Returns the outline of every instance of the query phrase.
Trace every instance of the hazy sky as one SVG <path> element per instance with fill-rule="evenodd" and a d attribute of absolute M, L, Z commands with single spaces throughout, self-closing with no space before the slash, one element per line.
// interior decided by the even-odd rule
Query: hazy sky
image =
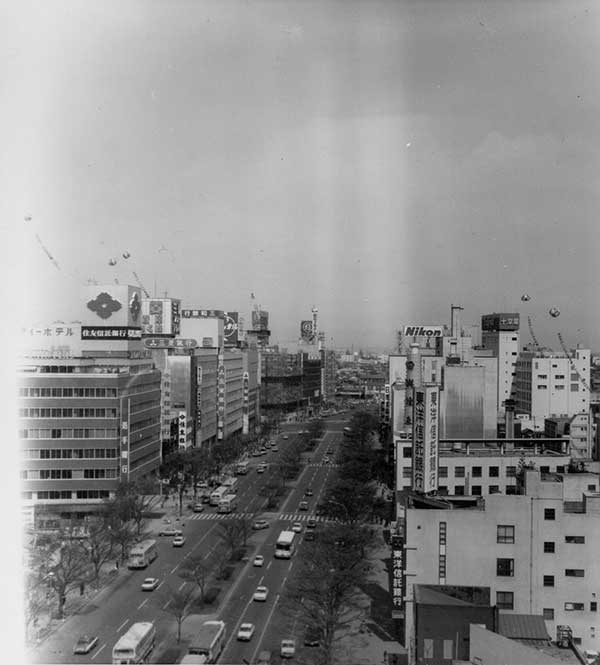
<path fill-rule="evenodd" d="M 558 347 L 556 332 L 561 329 L 569 345 L 578 341 L 600 351 L 600 316 L 597 297 L 600 148 L 600 5 L 590 2 L 456 1 L 391 2 L 93 1 L 61 2 L 54 0 L 11 11 L 11 21 L 3 21 L 5 57 L 0 83 L 9 133 L 0 174 L 17 196 L 1 203 L 3 223 L 22 232 L 8 249 L 5 268 L 23 277 L 26 323 L 77 318 L 77 289 L 88 280 L 132 282 L 135 269 L 148 290 L 180 297 L 186 304 L 249 312 L 251 291 L 270 314 L 274 341 L 297 339 L 300 319 L 309 318 L 312 304 L 319 306 L 321 325 L 337 345 L 393 345 L 395 330 L 403 324 L 448 322 L 451 303 L 464 305 L 464 322 L 477 323 L 482 313 L 515 310 L 532 317 L 539 342 Z M 562 311 L 557 320 L 546 314 L 553 305 Z M 47 258 L 40 241 L 58 263 L 60 270 Z"/>

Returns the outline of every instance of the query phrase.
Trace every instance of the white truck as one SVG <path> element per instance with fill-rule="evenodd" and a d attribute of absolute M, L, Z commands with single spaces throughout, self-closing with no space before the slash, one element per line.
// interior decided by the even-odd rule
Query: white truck
<path fill-rule="evenodd" d="M 192 638 L 189 644 L 187 656 L 199 656 L 205 659 L 196 661 L 203 664 L 211 664 L 216 663 L 224 647 L 226 634 L 225 631 L 225 623 L 222 621 L 205 621 L 197 632 Z M 186 662 L 195 662 L 189 660 Z"/>
<path fill-rule="evenodd" d="M 154 647 L 156 636 L 156 630 L 154 626 L 151 622 L 141 622 L 133 624 L 125 634 L 121 636 L 113 648 L 112 655 L 112 661 L 113 665 L 132 665 L 147 662 L 150 654 Z"/>

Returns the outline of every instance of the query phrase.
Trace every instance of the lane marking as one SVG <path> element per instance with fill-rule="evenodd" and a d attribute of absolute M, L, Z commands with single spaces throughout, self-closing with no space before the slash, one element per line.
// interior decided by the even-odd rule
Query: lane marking
<path fill-rule="evenodd" d="M 129 617 L 128 619 L 124 619 L 126 620 L 117 628 L 117 633 L 119 633 L 124 626 L 129 622 Z"/>
<path fill-rule="evenodd" d="M 254 663 L 258 652 L 267 629 L 269 627 L 272 616 L 280 596 L 279 592 L 276 597 L 275 601 L 268 616 L 261 634 L 259 638 L 257 646 L 250 660 L 251 663 Z"/>
<path fill-rule="evenodd" d="M 161 581 L 157 587 L 156 591 L 157 590 L 160 589 L 161 585 L 162 587 L 163 581 Z"/>
<path fill-rule="evenodd" d="M 137 607 L 138 611 L 142 607 L 148 602 L 149 598 L 147 598 Z"/>
<path fill-rule="evenodd" d="M 266 567 L 267 571 L 268 570 L 272 563 L 272 561 L 271 559 Z"/>
<path fill-rule="evenodd" d="M 92 657 L 92 659 L 95 659 L 99 654 L 106 646 L 106 643 L 104 643 L 95 653 Z"/>
<path fill-rule="evenodd" d="M 163 609 L 166 609 L 171 602 L 170 598 L 163 606 Z"/>
<path fill-rule="evenodd" d="M 180 590 L 185 586 L 186 582 L 184 581 L 178 588 L 178 590 Z"/>
<path fill-rule="evenodd" d="M 180 564 L 178 564 L 171 570 L 171 574 L 172 574 L 176 571 Z"/>
<path fill-rule="evenodd" d="M 237 636 L 237 633 L 239 629 L 239 625 L 243 622 L 243 617 L 248 608 L 252 602 L 252 596 L 246 604 L 240 615 L 240 617 L 236 623 L 234 630 L 232 631 L 229 639 L 225 645 L 221 654 L 221 658 L 228 648 L 233 638 Z"/>

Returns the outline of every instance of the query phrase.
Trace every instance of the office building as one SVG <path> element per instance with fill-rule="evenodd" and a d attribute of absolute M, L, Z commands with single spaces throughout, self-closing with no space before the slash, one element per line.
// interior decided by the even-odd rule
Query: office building
<path fill-rule="evenodd" d="M 481 321 L 481 328 L 482 346 L 486 349 L 491 349 L 497 359 L 497 408 L 498 412 L 502 411 L 505 399 L 510 399 L 513 393 L 513 384 L 516 370 L 515 368 L 519 351 L 519 333 L 520 317 L 518 313 L 495 313 L 482 316 Z"/>

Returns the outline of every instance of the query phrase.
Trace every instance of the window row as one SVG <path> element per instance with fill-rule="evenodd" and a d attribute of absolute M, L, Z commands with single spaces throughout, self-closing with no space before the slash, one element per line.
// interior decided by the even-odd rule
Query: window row
<path fill-rule="evenodd" d="M 21 479 L 26 480 L 60 480 L 100 479 L 110 479 L 117 478 L 118 471 L 115 467 L 108 469 L 82 469 L 78 470 L 68 469 L 53 469 L 25 470 L 21 472 Z"/>
<path fill-rule="evenodd" d="M 497 576 L 505 576 L 514 577 L 514 559 L 510 558 L 497 558 L 496 562 Z M 565 569 L 565 577 L 584 577 L 585 573 L 584 569 Z M 543 582 L 544 586 L 554 586 L 554 576 L 548 575 L 543 576 Z"/>
<path fill-rule="evenodd" d="M 73 492 L 69 490 L 63 491 L 56 491 L 51 490 L 47 491 L 40 491 L 36 492 L 37 500 L 60 499 L 66 499 L 70 500 L 73 499 Z M 75 492 L 75 499 L 109 499 L 109 490 L 81 490 Z M 29 496 L 27 498 L 31 499 L 33 497 Z M 30 495 L 32 493 L 24 493 Z"/>
<path fill-rule="evenodd" d="M 31 449 L 23 451 L 23 457 L 29 459 L 105 459 L 118 458 L 118 452 L 117 448 L 87 448 L 85 449 Z"/>
<path fill-rule="evenodd" d="M 118 396 L 118 390 L 115 388 L 93 388 L 71 387 L 20 387 L 18 392 L 19 397 L 80 397 L 103 398 L 114 398 Z"/>
<path fill-rule="evenodd" d="M 34 428 L 30 429 L 22 429 L 17 432 L 20 439 L 52 439 L 103 438 L 101 439 L 118 437 L 118 432 L 117 428 Z"/>
<path fill-rule="evenodd" d="M 483 477 L 483 467 L 479 466 L 473 466 L 470 471 L 472 478 L 479 478 Z M 496 478 L 500 476 L 500 467 L 496 466 L 488 466 L 488 477 L 492 478 Z M 456 466 L 454 469 L 454 478 L 464 478 L 466 474 L 466 467 L 462 466 Z M 517 467 L 515 466 L 507 466 L 505 469 L 505 477 L 516 477 Z M 438 470 L 438 474 L 440 478 L 448 478 L 448 466 L 440 466 Z"/>
<path fill-rule="evenodd" d="M 26 418 L 118 418 L 118 410 L 115 408 L 21 408 L 19 411 L 19 417 Z"/>
<path fill-rule="evenodd" d="M 508 544 L 515 544 L 515 529 L 514 525 L 497 525 L 497 543 Z M 567 535 L 565 538 L 565 543 L 572 544 L 585 544 L 585 536 L 581 535 Z M 544 553 L 555 553 L 555 543 L 551 541 L 546 541 L 544 544 Z"/>
<path fill-rule="evenodd" d="M 470 489 L 470 496 L 483 496 L 483 486 L 473 485 Z M 487 489 L 487 494 L 497 494 L 501 493 L 501 487 L 498 485 L 489 485 Z M 456 486 L 453 488 L 454 496 L 465 496 L 465 486 Z M 516 485 L 507 485 L 504 492 L 508 495 L 515 495 L 517 491 Z M 441 485 L 438 488 L 438 494 L 444 496 L 449 496 L 449 487 Z M 404 478 L 411 478 L 411 473 L 406 474 L 402 473 Z"/>
<path fill-rule="evenodd" d="M 131 433 L 138 431 L 150 426 L 160 424 L 160 415 L 156 415 L 158 416 L 153 416 L 144 420 L 131 424 L 130 429 Z"/>

